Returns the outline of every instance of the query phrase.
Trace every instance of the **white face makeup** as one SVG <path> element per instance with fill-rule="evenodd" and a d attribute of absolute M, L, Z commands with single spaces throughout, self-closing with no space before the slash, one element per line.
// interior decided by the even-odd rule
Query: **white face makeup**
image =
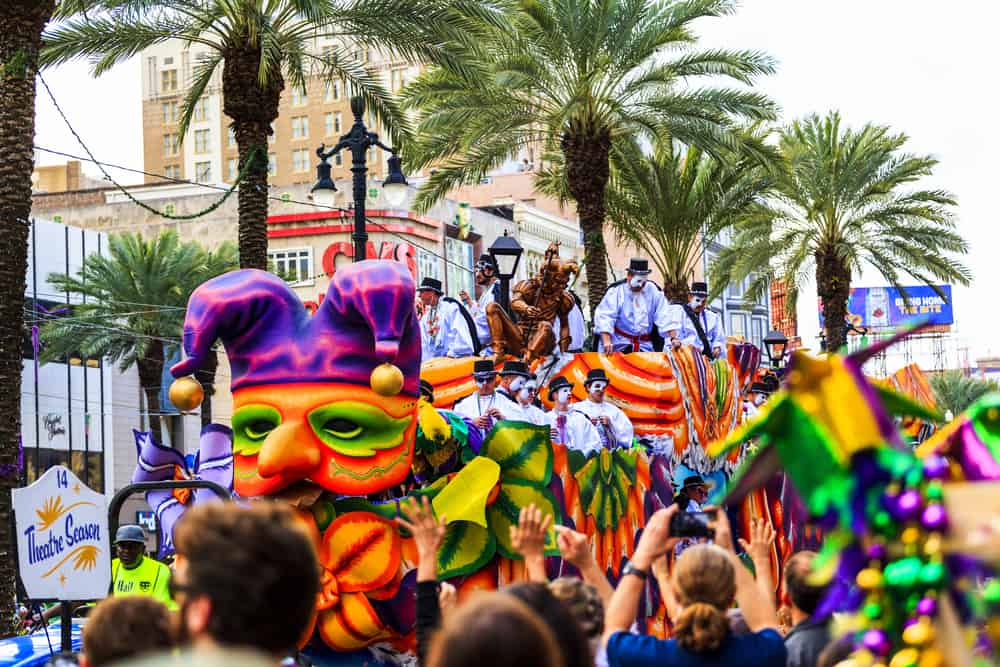
<path fill-rule="evenodd" d="M 705 297 L 699 296 L 691 296 L 691 305 L 696 308 L 702 306 L 705 302 Z"/>
<path fill-rule="evenodd" d="M 753 401 L 754 405 L 758 407 L 764 403 L 767 397 L 763 394 L 759 393 L 755 393 L 753 396 Z"/>
<path fill-rule="evenodd" d="M 646 284 L 647 280 L 644 276 L 632 276 L 629 280 L 629 285 L 634 289 L 641 289 Z"/>
<path fill-rule="evenodd" d="M 515 393 L 521 390 L 524 386 L 526 381 L 523 377 L 516 377 L 509 383 L 509 388 L 512 393 Z"/>
<path fill-rule="evenodd" d="M 492 382 L 493 378 L 492 376 L 474 376 L 474 380 L 476 385 L 480 389 L 484 387 L 488 384 Z"/>
<path fill-rule="evenodd" d="M 564 387 L 556 391 L 554 395 L 556 402 L 560 404 L 566 404 L 569 400 L 572 392 L 572 388 L 568 387 Z"/>
<path fill-rule="evenodd" d="M 537 385 L 531 382 L 524 385 L 517 394 L 519 400 L 525 403 L 530 402 L 534 395 L 535 390 L 537 389 Z"/>
<path fill-rule="evenodd" d="M 607 387 L 607 383 L 603 381 L 598 380 L 593 382 L 589 384 L 588 390 L 590 394 L 602 394 Z"/>

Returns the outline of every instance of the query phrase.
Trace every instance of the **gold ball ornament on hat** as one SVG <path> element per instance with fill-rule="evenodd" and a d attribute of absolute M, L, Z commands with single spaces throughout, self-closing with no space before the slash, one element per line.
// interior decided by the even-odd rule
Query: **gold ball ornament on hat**
<path fill-rule="evenodd" d="M 385 397 L 390 397 L 398 395 L 402 390 L 404 383 L 404 377 L 402 371 L 395 365 L 388 363 L 383 363 L 373 370 L 370 377 L 370 384 L 372 389 L 378 394 Z"/>
<path fill-rule="evenodd" d="M 169 400 L 176 408 L 182 412 L 190 412 L 199 407 L 204 399 L 204 390 L 198 381 L 193 376 L 186 376 L 174 380 L 171 384 L 169 390 Z"/>

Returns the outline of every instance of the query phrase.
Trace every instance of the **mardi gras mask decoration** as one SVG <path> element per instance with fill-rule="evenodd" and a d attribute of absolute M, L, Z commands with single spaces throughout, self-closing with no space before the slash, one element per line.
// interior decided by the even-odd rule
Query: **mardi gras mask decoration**
<path fill-rule="evenodd" d="M 555 399 L 558 404 L 563 405 L 568 403 L 572 393 L 572 389 L 569 387 L 565 387 L 558 390 L 555 394 Z"/>
<path fill-rule="evenodd" d="M 603 392 L 607 388 L 607 383 L 602 381 L 595 381 L 590 384 L 588 390 L 591 394 Z"/>
<path fill-rule="evenodd" d="M 692 296 L 691 299 L 691 306 L 695 308 L 702 307 L 705 303 L 705 297 L 699 296 Z"/>
<path fill-rule="evenodd" d="M 525 379 L 521 377 L 516 377 L 510 381 L 509 387 L 511 392 L 517 392 L 521 390 L 525 385 Z"/>
<path fill-rule="evenodd" d="M 630 287 L 637 290 L 642 289 L 645 285 L 647 281 L 646 277 L 638 276 L 634 276 L 629 279 L 629 283 Z"/>
<path fill-rule="evenodd" d="M 372 493 L 402 482 L 408 472 L 412 459 L 419 388 L 420 339 L 414 312 L 414 283 L 404 264 L 388 261 L 364 261 L 338 270 L 320 307 L 311 318 L 296 294 L 277 276 L 258 270 L 237 270 L 204 283 L 191 295 L 185 320 L 183 346 L 188 357 L 170 370 L 178 378 L 198 370 L 217 338 L 224 344 L 232 372 L 235 491 L 242 496 L 268 495 L 304 479 L 332 492 L 351 495 Z"/>

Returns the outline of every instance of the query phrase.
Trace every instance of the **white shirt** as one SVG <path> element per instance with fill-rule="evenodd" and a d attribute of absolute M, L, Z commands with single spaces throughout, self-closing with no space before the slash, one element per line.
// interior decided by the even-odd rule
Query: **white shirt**
<path fill-rule="evenodd" d="M 559 415 L 566 415 L 566 422 L 562 435 L 553 442 L 559 442 L 569 449 L 581 452 L 588 455 L 595 452 L 599 452 L 602 448 L 602 442 L 599 432 L 587 416 L 575 409 L 575 405 L 571 405 L 567 412 L 560 412 L 555 409 L 545 414 L 547 422 L 552 428 L 557 428 Z"/>
<path fill-rule="evenodd" d="M 441 298 L 436 307 L 426 306 L 420 322 L 422 362 L 438 357 L 460 357 L 472 355 L 474 350 L 470 331 L 457 303 Z M 430 332 L 431 320 L 436 314 L 438 330 L 433 337 Z"/>
<path fill-rule="evenodd" d="M 502 394 L 495 391 L 491 396 L 482 396 L 476 392 L 458 401 L 452 410 L 461 416 L 474 420 L 483 415 L 491 408 L 496 408 L 501 414 L 503 419 L 509 419 L 509 415 L 518 414 L 517 406 L 512 401 Z M 491 428 L 480 429 L 484 437 Z"/>
<path fill-rule="evenodd" d="M 719 348 L 724 352 L 726 348 L 726 336 L 721 319 L 718 314 L 706 308 L 698 316 L 712 349 Z M 690 345 L 700 350 L 704 348 L 698 335 L 693 322 L 681 306 L 676 306 L 680 311 L 681 320 L 677 335 L 683 344 Z"/>
<path fill-rule="evenodd" d="M 526 422 L 535 425 L 544 425 L 548 423 L 545 412 L 533 404 L 523 405 L 518 402 L 514 402 L 514 407 L 510 415 L 505 413 L 505 418 L 509 420 Z"/>
<path fill-rule="evenodd" d="M 471 307 L 471 314 L 475 323 L 477 335 L 481 345 L 484 348 L 488 347 L 492 341 L 487 319 L 486 316 L 486 306 L 496 300 L 496 294 L 499 289 L 499 280 L 494 280 L 490 285 L 485 288 L 479 298 Z"/>
<path fill-rule="evenodd" d="M 622 410 L 607 401 L 596 403 L 589 399 L 573 404 L 573 408 L 593 419 L 603 416 L 609 417 L 611 434 L 608 443 L 604 443 L 607 428 L 602 425 L 594 425 L 602 440 L 602 446 L 628 448 L 632 446 L 634 434 L 634 429 L 629 419 Z"/>
<path fill-rule="evenodd" d="M 618 333 L 619 330 L 631 336 L 649 336 L 654 325 L 658 328 L 661 335 L 680 326 L 677 320 L 678 310 L 670 307 L 662 292 L 653 284 L 648 281 L 638 293 L 632 291 L 627 282 L 623 282 L 608 289 L 594 314 L 594 330 L 597 335 L 605 333 L 610 334 L 615 351 L 631 351 L 633 347 L 633 340 Z M 653 346 L 650 340 L 639 341 L 639 351 L 653 351 Z"/>
<path fill-rule="evenodd" d="M 586 326 L 582 310 L 575 303 L 568 315 L 568 319 L 570 335 L 570 344 L 568 350 L 572 352 L 582 350 L 586 336 Z M 553 323 L 553 331 L 557 346 L 560 339 L 560 324 L 558 316 Z"/>

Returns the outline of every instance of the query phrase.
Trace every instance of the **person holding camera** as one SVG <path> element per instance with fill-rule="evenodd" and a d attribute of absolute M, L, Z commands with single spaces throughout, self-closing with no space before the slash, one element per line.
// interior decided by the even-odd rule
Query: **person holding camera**
<path fill-rule="evenodd" d="M 706 481 L 698 474 L 685 477 L 682 485 L 674 499 L 674 505 L 678 507 L 681 512 L 692 513 L 700 513 L 708 497 L 708 487 Z M 677 542 L 674 552 L 675 558 L 680 556 L 682 552 L 698 543 L 698 539 L 684 538 Z"/>
<path fill-rule="evenodd" d="M 724 511 L 707 510 L 712 517 L 706 529 L 696 515 L 686 514 L 675 504 L 655 513 L 647 523 L 632 558 L 623 568 L 620 582 L 608 606 L 605 618 L 605 635 L 608 663 L 611 667 L 650 665 L 685 667 L 724 665 L 728 667 L 784 667 L 787 653 L 778 629 L 778 621 L 773 599 L 762 591 L 735 553 L 729 521 Z M 648 635 L 632 635 L 628 630 L 636 615 L 639 600 L 655 561 L 674 548 L 680 537 L 710 536 L 716 543 L 695 546 L 685 551 L 675 564 L 665 599 L 669 605 L 668 613 L 675 621 L 673 638 L 665 641 Z M 735 598 L 751 633 L 738 636 L 731 632 L 726 613 Z"/>

